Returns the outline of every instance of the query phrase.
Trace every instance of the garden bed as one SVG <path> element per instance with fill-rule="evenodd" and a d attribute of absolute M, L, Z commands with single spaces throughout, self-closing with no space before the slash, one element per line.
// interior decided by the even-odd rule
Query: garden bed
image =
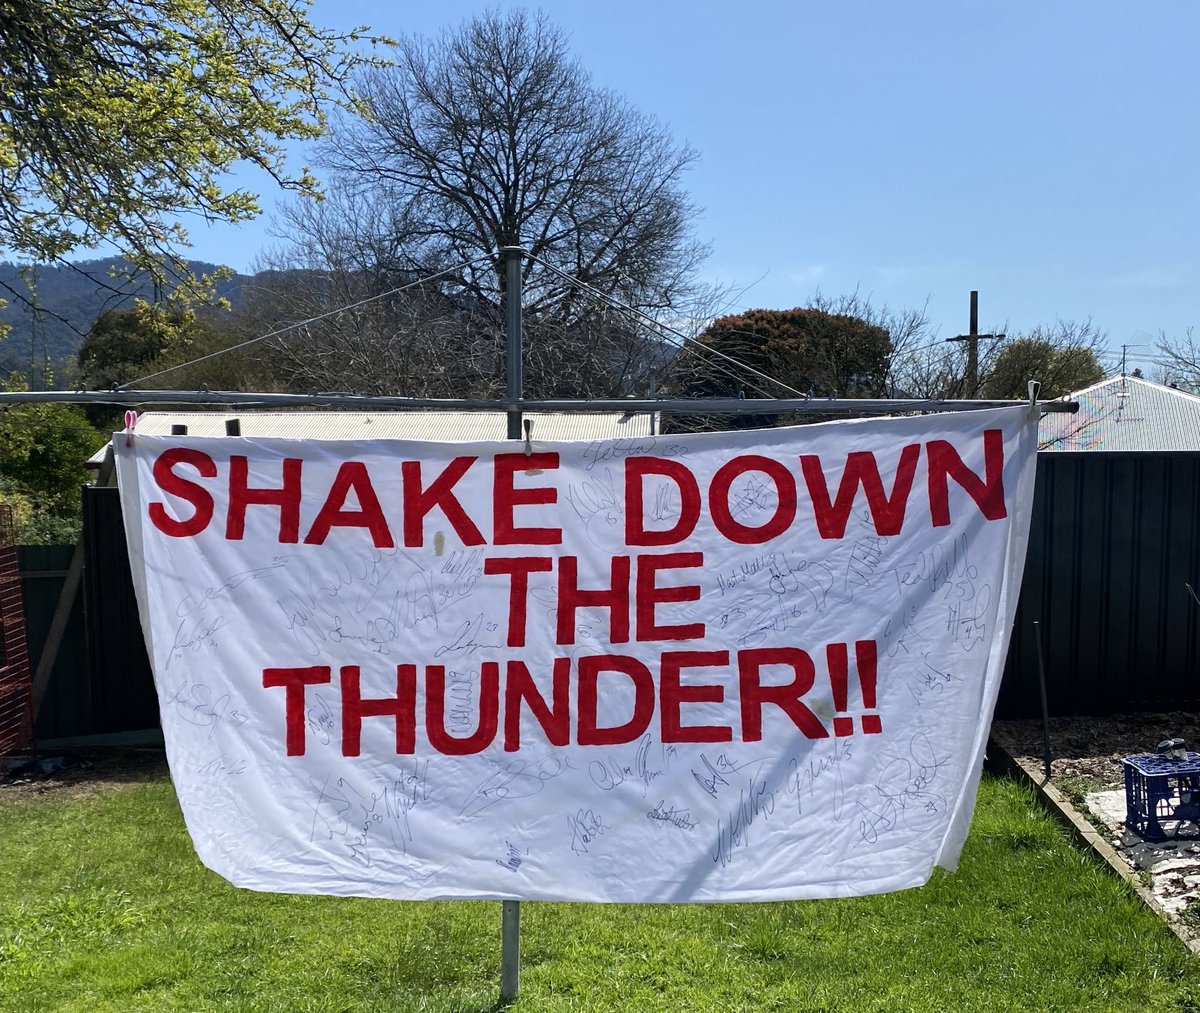
<path fill-rule="evenodd" d="M 1148 890 L 1168 917 L 1178 919 L 1186 931 L 1194 936 L 1200 928 L 1200 827 L 1186 828 L 1196 832 L 1179 840 L 1148 842 L 1126 827 L 1123 756 L 1153 753 L 1160 740 L 1183 737 L 1191 750 L 1200 749 L 1200 713 L 1176 712 L 1098 717 L 1052 718 L 1050 722 L 1051 784 L 1092 824 Z M 1044 741 L 1042 723 L 1036 720 L 994 722 L 992 740 L 1028 771 L 1044 771 Z"/>

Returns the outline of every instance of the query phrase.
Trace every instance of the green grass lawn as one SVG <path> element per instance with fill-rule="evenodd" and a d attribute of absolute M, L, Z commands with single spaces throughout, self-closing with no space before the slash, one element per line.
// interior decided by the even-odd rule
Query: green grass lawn
<path fill-rule="evenodd" d="M 522 905 L 523 965 L 520 1010 L 689 1010 L 986 1011 L 1200 1011 L 1200 965 L 1118 878 L 1072 845 L 1023 788 L 1006 780 L 985 778 L 961 869 L 916 891 L 850 900 L 752 905 L 630 906 L 532 903 Z M 411 903 L 258 894 L 236 890 L 200 866 L 190 846 L 170 783 L 164 779 L 79 799 L 0 797 L 0 1011 L 254 1010 L 271 1011 L 491 1010 L 498 994 L 500 903 Z"/>

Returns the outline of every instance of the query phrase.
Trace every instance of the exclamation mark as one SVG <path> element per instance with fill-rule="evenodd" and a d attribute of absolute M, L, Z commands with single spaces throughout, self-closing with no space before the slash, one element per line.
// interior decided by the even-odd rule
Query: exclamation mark
<path fill-rule="evenodd" d="M 845 712 L 847 708 L 848 652 L 846 643 L 833 643 L 826 646 L 827 664 L 836 712 Z M 854 718 L 847 716 L 835 716 L 833 720 L 833 728 L 835 737 L 844 737 L 852 735 L 854 730 Z"/>
<path fill-rule="evenodd" d="M 858 641 L 855 646 L 857 667 L 864 708 L 868 711 L 875 711 L 877 706 L 876 697 L 877 671 L 877 650 L 875 641 Z M 864 713 L 861 719 L 862 729 L 865 734 L 878 734 L 882 732 L 881 718 L 877 713 Z"/>

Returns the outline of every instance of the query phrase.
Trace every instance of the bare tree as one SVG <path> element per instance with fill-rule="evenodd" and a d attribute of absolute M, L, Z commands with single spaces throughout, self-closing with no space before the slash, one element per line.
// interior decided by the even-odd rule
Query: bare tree
<path fill-rule="evenodd" d="M 829 297 L 818 291 L 809 302 L 809 307 L 823 312 L 831 317 L 846 316 L 857 318 L 871 326 L 880 328 L 887 332 L 890 343 L 890 352 L 869 396 L 904 396 L 906 392 L 901 389 L 905 364 L 924 347 L 934 340 L 927 315 L 928 300 L 921 308 L 894 309 L 886 305 L 876 306 L 857 290 L 847 295 Z"/>
<path fill-rule="evenodd" d="M 323 228 L 330 210 L 324 208 L 307 223 L 305 260 L 297 260 L 295 248 L 282 260 L 268 258 L 243 295 L 236 322 L 243 330 L 261 333 L 285 329 L 284 336 L 263 345 L 260 355 L 272 376 L 291 389 L 345 390 L 363 393 L 401 392 L 415 396 L 500 396 L 504 390 L 504 328 L 494 305 L 480 299 L 451 274 L 438 277 L 356 267 L 369 235 Z M 525 393 L 531 397 L 620 396 L 654 389 L 657 373 L 675 352 L 675 345 L 660 334 L 653 319 L 608 299 L 581 300 L 570 319 L 546 309 L 526 311 L 524 322 Z"/>
<path fill-rule="evenodd" d="M 966 390 L 967 354 L 963 346 L 949 344 L 943 339 L 931 339 L 930 343 L 915 347 L 900 355 L 893 356 L 891 370 L 893 388 L 898 396 L 917 398 L 961 398 Z M 985 345 L 981 350 L 981 363 L 988 350 Z"/>
<path fill-rule="evenodd" d="M 1200 337 L 1195 334 L 1194 329 L 1189 327 L 1180 338 L 1169 338 L 1165 331 L 1161 331 L 1156 346 L 1159 357 L 1157 363 L 1160 368 L 1162 382 L 1179 386 L 1200 394 Z"/>
<path fill-rule="evenodd" d="M 694 269 L 707 251 L 690 236 L 696 209 L 682 189 L 682 178 L 697 156 L 688 146 L 675 144 L 664 126 L 593 82 L 569 55 L 565 35 L 542 15 L 518 11 L 482 15 L 430 42 L 410 37 L 398 46 L 395 66 L 366 71 L 357 84 L 366 116 L 340 119 L 322 149 L 322 161 L 333 173 L 331 188 L 373 231 L 375 266 L 407 271 L 487 258 L 463 272 L 461 283 L 479 298 L 498 306 L 503 285 L 502 247 L 516 244 L 584 283 L 639 307 L 670 308 L 690 291 Z M 568 318 L 584 298 L 581 292 L 531 260 L 524 266 L 527 306 Z"/>
<path fill-rule="evenodd" d="M 501 392 L 496 379 L 499 367 L 495 324 L 490 315 L 479 314 L 461 288 L 443 280 L 405 282 L 393 276 L 339 267 L 335 256 L 327 251 L 327 256 L 301 268 L 293 261 L 276 262 L 268 258 L 245 291 L 235 319 L 242 331 L 263 335 L 279 332 L 279 336 L 258 346 L 254 354 L 280 385 L 293 390 L 345 391 L 366 394 L 403 393 L 413 396 L 493 396 Z"/>
<path fill-rule="evenodd" d="M 301 201 L 283 215 L 277 233 L 287 243 L 273 266 L 304 269 L 323 281 L 295 285 L 276 275 L 284 291 L 255 297 L 279 318 L 314 316 L 343 299 L 343 305 L 395 289 L 431 273 L 450 270 L 433 285 L 323 322 L 275 351 L 275 362 L 290 384 L 364 390 L 371 385 L 411 393 L 497 394 L 503 385 L 504 246 L 520 243 L 529 253 L 523 268 L 528 393 L 607 397 L 647 389 L 670 350 L 653 332 L 653 320 L 695 315 L 690 305 L 706 295 L 694 274 L 707 249 L 691 236 L 696 210 L 682 188 L 682 177 L 696 158 L 691 149 L 675 143 L 663 126 L 594 84 L 567 52 L 566 38 L 542 16 L 515 11 L 481 16 L 431 41 L 410 38 L 399 45 L 394 66 L 368 71 L 358 83 L 364 116 L 339 119 L 320 154 L 331 175 L 326 202 Z"/>

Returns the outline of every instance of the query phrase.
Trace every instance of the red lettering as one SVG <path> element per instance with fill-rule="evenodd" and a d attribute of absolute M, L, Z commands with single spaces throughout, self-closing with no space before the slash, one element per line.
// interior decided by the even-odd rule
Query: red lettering
<path fill-rule="evenodd" d="M 783 710 L 801 732 L 809 738 L 828 738 L 828 732 L 809 708 L 800 699 L 812 688 L 815 680 L 815 666 L 810 656 L 799 648 L 782 647 L 745 650 L 738 652 L 740 702 L 744 742 L 762 740 L 762 709 L 764 704 L 773 704 Z M 789 684 L 776 686 L 761 684 L 761 671 L 765 666 L 789 666 L 795 675 Z"/>
<path fill-rule="evenodd" d="M 557 625 L 557 644 L 562 645 L 575 644 L 576 615 L 579 608 L 607 608 L 610 614 L 608 642 L 614 643 L 628 643 L 630 628 L 630 556 L 613 556 L 611 562 L 611 585 L 610 589 L 584 590 L 578 589 L 578 557 L 565 555 L 559 562 Z"/>
<path fill-rule="evenodd" d="M 658 625 L 656 618 L 656 604 L 661 603 L 689 602 L 700 600 L 701 592 L 698 584 L 669 586 L 660 588 L 656 584 L 656 575 L 660 570 L 678 568 L 695 568 L 703 566 L 704 558 L 701 552 L 688 552 L 671 554 L 638 556 L 635 599 L 636 623 L 636 640 L 640 642 L 661 641 L 678 641 L 700 639 L 705 636 L 705 626 L 702 622 L 679 625 Z"/>
<path fill-rule="evenodd" d="M 333 526 L 365 528 L 370 532 L 375 546 L 379 548 L 390 548 L 395 545 L 365 464 L 355 461 L 347 461 L 340 466 L 325 501 L 304 540 L 306 544 L 323 544 Z M 344 504 L 352 491 L 360 508 L 356 510 L 346 509 Z"/>
<path fill-rule="evenodd" d="M 323 684 L 331 682 L 331 670 L 328 665 L 298 668 L 268 668 L 263 670 L 263 684 L 265 688 L 285 687 L 286 752 L 288 756 L 304 755 L 306 746 L 305 735 L 305 686 Z"/>
<path fill-rule="evenodd" d="M 581 745 L 614 745 L 632 741 L 644 734 L 652 717 L 654 708 L 654 682 L 650 672 L 643 663 L 632 657 L 611 655 L 580 657 L 578 664 L 578 710 L 577 743 Z M 601 672 L 617 673 L 625 676 L 632 682 L 635 694 L 633 711 L 629 720 L 617 726 L 603 727 L 598 725 L 598 679 Z"/>
<path fill-rule="evenodd" d="M 570 723 L 569 687 L 570 679 L 570 658 L 554 658 L 552 681 L 552 705 L 548 706 L 525 664 L 518 660 L 508 660 L 506 668 L 504 734 L 504 751 L 517 751 L 520 745 L 521 703 L 525 703 L 545 734 L 549 743 L 556 746 L 569 745 Z"/>
<path fill-rule="evenodd" d="M 631 457 L 625 461 L 625 542 L 631 546 L 662 546 L 676 543 L 688 537 L 694 531 L 700 515 L 701 500 L 696 478 L 684 464 L 678 461 L 648 457 Z M 679 518 L 672 528 L 652 530 L 645 529 L 643 479 L 648 475 L 656 475 L 672 480 L 679 491 L 681 504 Z"/>
<path fill-rule="evenodd" d="M 863 489 L 876 531 L 880 536 L 897 535 L 903 524 L 907 503 L 920 453 L 920 445 L 914 444 L 903 447 L 900 456 L 891 495 L 885 493 L 874 453 L 865 451 L 850 452 L 847 456 L 836 499 L 831 501 L 820 458 L 816 455 L 801 455 L 800 460 L 803 474 L 810 496 L 819 533 L 825 539 L 843 539 L 859 485 Z"/>
<path fill-rule="evenodd" d="M 724 725 L 702 725 L 686 726 L 681 723 L 680 710 L 683 703 L 721 703 L 724 699 L 724 687 L 718 684 L 682 685 L 681 672 L 684 668 L 728 666 L 729 651 L 710 651 L 706 652 L 667 652 L 662 655 L 660 678 L 661 742 L 727 742 L 732 740 L 732 728 Z"/>
<path fill-rule="evenodd" d="M 484 560 L 483 573 L 488 574 L 508 574 L 510 579 L 507 645 L 511 647 L 525 647 L 526 637 L 529 574 L 537 572 L 551 572 L 554 563 L 550 558 L 538 557 L 511 557 L 507 558 L 488 558 Z"/>
<path fill-rule="evenodd" d="M 413 664 L 396 665 L 396 692 L 394 697 L 362 699 L 359 666 L 343 666 L 340 670 L 342 698 L 342 752 L 344 756 L 360 756 L 362 722 L 365 717 L 391 716 L 395 723 L 395 749 L 397 754 L 412 754 L 415 749 L 416 669 Z"/>
<path fill-rule="evenodd" d="M 955 448 L 949 442 L 938 440 L 926 443 L 928 467 L 928 489 L 932 522 L 933 526 L 948 526 L 950 522 L 948 480 L 952 477 L 975 502 L 986 519 L 997 520 L 1007 517 L 1003 486 L 1003 439 L 1001 431 L 993 429 L 983 432 L 985 475 L 983 481 L 965 465 Z"/>
<path fill-rule="evenodd" d="M 282 468 L 282 488 L 249 488 L 249 462 L 247 457 L 236 455 L 230 457 L 229 502 L 226 525 L 226 539 L 241 541 L 244 537 L 246 510 L 248 505 L 278 506 L 280 513 L 278 539 L 279 543 L 297 543 L 299 535 L 302 459 L 284 458 Z"/>
<path fill-rule="evenodd" d="M 523 454 L 497 454 L 494 460 L 493 509 L 493 545 L 527 544 L 532 545 L 557 545 L 562 543 L 562 532 L 560 528 L 519 528 L 514 526 L 514 508 L 520 505 L 549 505 L 557 502 L 557 489 L 550 487 L 515 488 L 514 477 L 518 471 L 539 470 L 553 470 L 559 468 L 559 455 L 555 453 L 538 453 L 527 455 Z"/>
<path fill-rule="evenodd" d="M 725 537 L 738 544 L 760 544 L 778 536 L 790 527 L 795 518 L 797 507 L 797 492 L 794 477 L 780 461 L 759 455 L 741 455 L 721 466 L 715 474 L 709 489 L 709 505 L 714 524 Z M 748 471 L 756 471 L 767 475 L 776 486 L 776 509 L 772 517 L 757 527 L 743 525 L 733 517 L 729 504 L 729 495 L 733 482 Z"/>
<path fill-rule="evenodd" d="M 495 662 L 482 662 L 480 676 L 479 719 L 475 732 L 461 738 L 450 735 L 445 726 L 446 667 L 438 665 L 426 667 L 426 729 L 430 744 L 435 750 L 446 755 L 471 755 L 486 749 L 495 738 L 498 726 L 499 688 L 499 665 Z"/>
<path fill-rule="evenodd" d="M 406 461 L 402 463 L 404 514 L 404 544 L 409 547 L 423 546 L 423 519 L 435 507 L 439 508 L 453 528 L 464 546 L 482 545 L 486 540 L 453 494 L 453 487 L 478 458 L 472 457 L 460 457 L 453 460 L 446 468 L 426 489 L 422 490 L 422 471 L 420 461 Z"/>
<path fill-rule="evenodd" d="M 149 504 L 148 515 L 153 525 L 169 537 L 194 537 L 204 530 L 211 520 L 214 508 L 213 498 L 203 487 L 174 473 L 173 469 L 176 464 L 190 464 L 202 478 L 214 478 L 218 472 L 211 456 L 196 450 L 185 448 L 173 448 L 165 451 L 155 460 L 152 471 L 156 483 L 165 493 L 187 501 L 195 508 L 191 518 L 175 519 L 168 514 L 162 504 L 155 502 Z"/>

